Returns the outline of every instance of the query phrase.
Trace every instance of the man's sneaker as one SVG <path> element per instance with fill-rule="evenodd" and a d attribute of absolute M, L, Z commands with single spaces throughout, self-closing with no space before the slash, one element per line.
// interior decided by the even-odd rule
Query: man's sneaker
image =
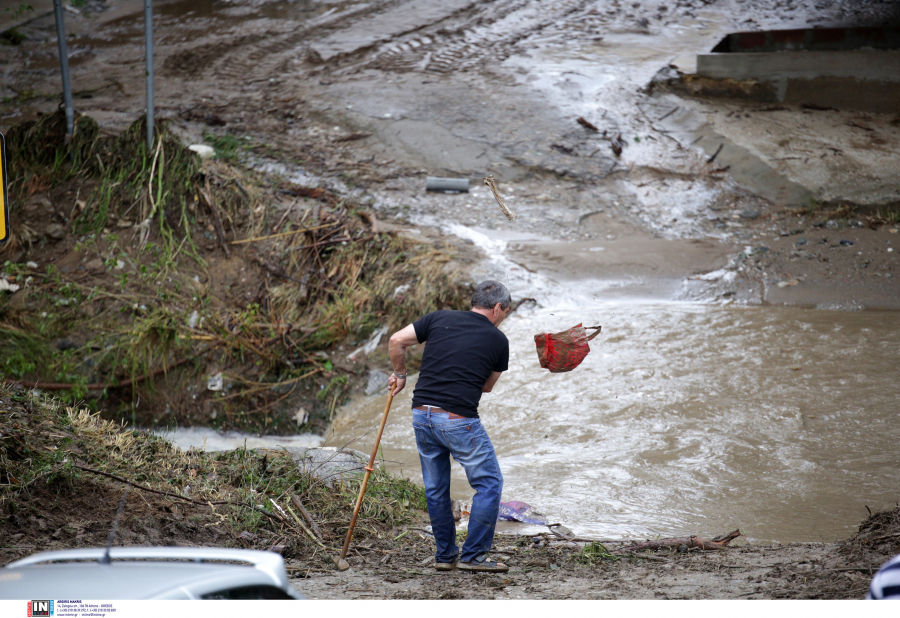
<path fill-rule="evenodd" d="M 440 571 L 451 571 L 457 568 L 457 561 L 455 560 L 451 562 L 436 562 L 434 565 L 435 570 Z"/>
<path fill-rule="evenodd" d="M 509 571 L 509 567 L 504 564 L 492 561 L 484 560 L 479 562 L 477 559 L 470 562 L 459 562 L 457 566 L 459 570 L 478 572 L 485 572 L 504 573 Z"/>

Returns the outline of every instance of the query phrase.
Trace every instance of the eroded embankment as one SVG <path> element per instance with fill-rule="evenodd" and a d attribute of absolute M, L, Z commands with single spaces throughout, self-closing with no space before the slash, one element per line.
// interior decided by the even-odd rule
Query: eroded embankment
<path fill-rule="evenodd" d="M 202 161 L 162 124 L 150 149 L 142 119 L 118 137 L 104 137 L 95 121 L 79 114 L 71 146 L 66 146 L 64 117 L 61 111 L 9 131 L 12 239 L 2 250 L 3 265 L 0 298 L 0 374 L 5 380 L 60 393 L 67 401 L 87 400 L 93 408 L 138 425 L 201 425 L 282 433 L 305 427 L 318 430 L 364 369 L 361 364 L 331 362 L 327 351 L 338 343 L 359 344 L 384 327 L 394 328 L 429 310 L 460 307 L 466 292 L 449 254 L 386 231 L 362 203 L 319 187 L 300 186 L 276 176 L 254 172 L 238 163 L 238 156 L 260 156 L 233 139 L 217 140 L 217 159 Z"/>

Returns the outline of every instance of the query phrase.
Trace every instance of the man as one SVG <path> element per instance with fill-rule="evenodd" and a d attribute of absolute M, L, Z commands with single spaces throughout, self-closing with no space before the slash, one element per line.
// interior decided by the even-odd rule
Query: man
<path fill-rule="evenodd" d="M 500 282 L 488 280 L 478 285 L 472 297 L 472 311 L 437 311 L 430 313 L 392 335 L 388 349 L 394 371 L 388 381 L 394 395 L 402 391 L 406 383 L 405 350 L 418 343 L 427 343 L 413 398 L 413 424 L 421 463 L 429 514 L 436 543 L 436 570 L 452 570 L 456 565 L 461 570 L 507 572 L 508 566 L 487 559 L 493 540 L 498 513 L 503 480 L 492 444 L 480 422 L 477 409 L 482 393 L 490 392 L 502 373 L 508 369 L 509 347 L 507 337 L 497 328 L 509 312 L 511 299 L 509 292 Z M 469 484 L 475 491 L 470 514 L 467 539 L 461 553 L 456 543 L 456 530 L 450 502 L 450 454 L 464 468 Z"/>

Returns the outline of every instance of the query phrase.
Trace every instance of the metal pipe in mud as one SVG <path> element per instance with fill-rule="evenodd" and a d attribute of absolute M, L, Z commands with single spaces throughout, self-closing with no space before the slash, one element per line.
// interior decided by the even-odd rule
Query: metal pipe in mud
<path fill-rule="evenodd" d="M 145 0 L 144 4 L 145 10 L 145 44 L 146 82 L 146 105 L 147 135 L 148 151 L 152 149 L 153 144 L 155 107 L 154 98 L 153 48 L 153 21 L 152 0 Z"/>
<path fill-rule="evenodd" d="M 74 131 L 74 110 L 68 61 L 67 46 L 65 36 L 64 16 L 61 0 L 54 0 L 54 6 L 60 62 L 62 77 L 65 109 L 66 125 L 66 132 L 67 140 L 71 139 Z"/>
<path fill-rule="evenodd" d="M 450 191 L 465 192 L 469 191 L 469 178 L 453 178 L 431 177 L 426 177 L 426 191 L 437 192 Z"/>
<path fill-rule="evenodd" d="M 338 570 L 343 571 L 349 569 L 349 565 L 345 559 L 352 537 L 353 532 L 365 493 L 370 475 L 374 470 L 374 465 L 381 438 L 385 427 L 389 412 L 393 399 L 393 391 L 391 387 L 378 431 L 368 465 L 365 468 L 366 472 L 363 480 L 347 534 L 340 557 L 335 560 Z"/>

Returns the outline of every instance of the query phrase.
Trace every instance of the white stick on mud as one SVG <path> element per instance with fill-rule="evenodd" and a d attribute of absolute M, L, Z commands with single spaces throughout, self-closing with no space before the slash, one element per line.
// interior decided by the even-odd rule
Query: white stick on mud
<path fill-rule="evenodd" d="M 497 202 L 507 219 L 514 220 L 518 218 L 518 216 L 510 210 L 500 195 L 496 187 L 495 178 L 491 175 L 483 179 L 484 184 L 490 188 Z"/>

